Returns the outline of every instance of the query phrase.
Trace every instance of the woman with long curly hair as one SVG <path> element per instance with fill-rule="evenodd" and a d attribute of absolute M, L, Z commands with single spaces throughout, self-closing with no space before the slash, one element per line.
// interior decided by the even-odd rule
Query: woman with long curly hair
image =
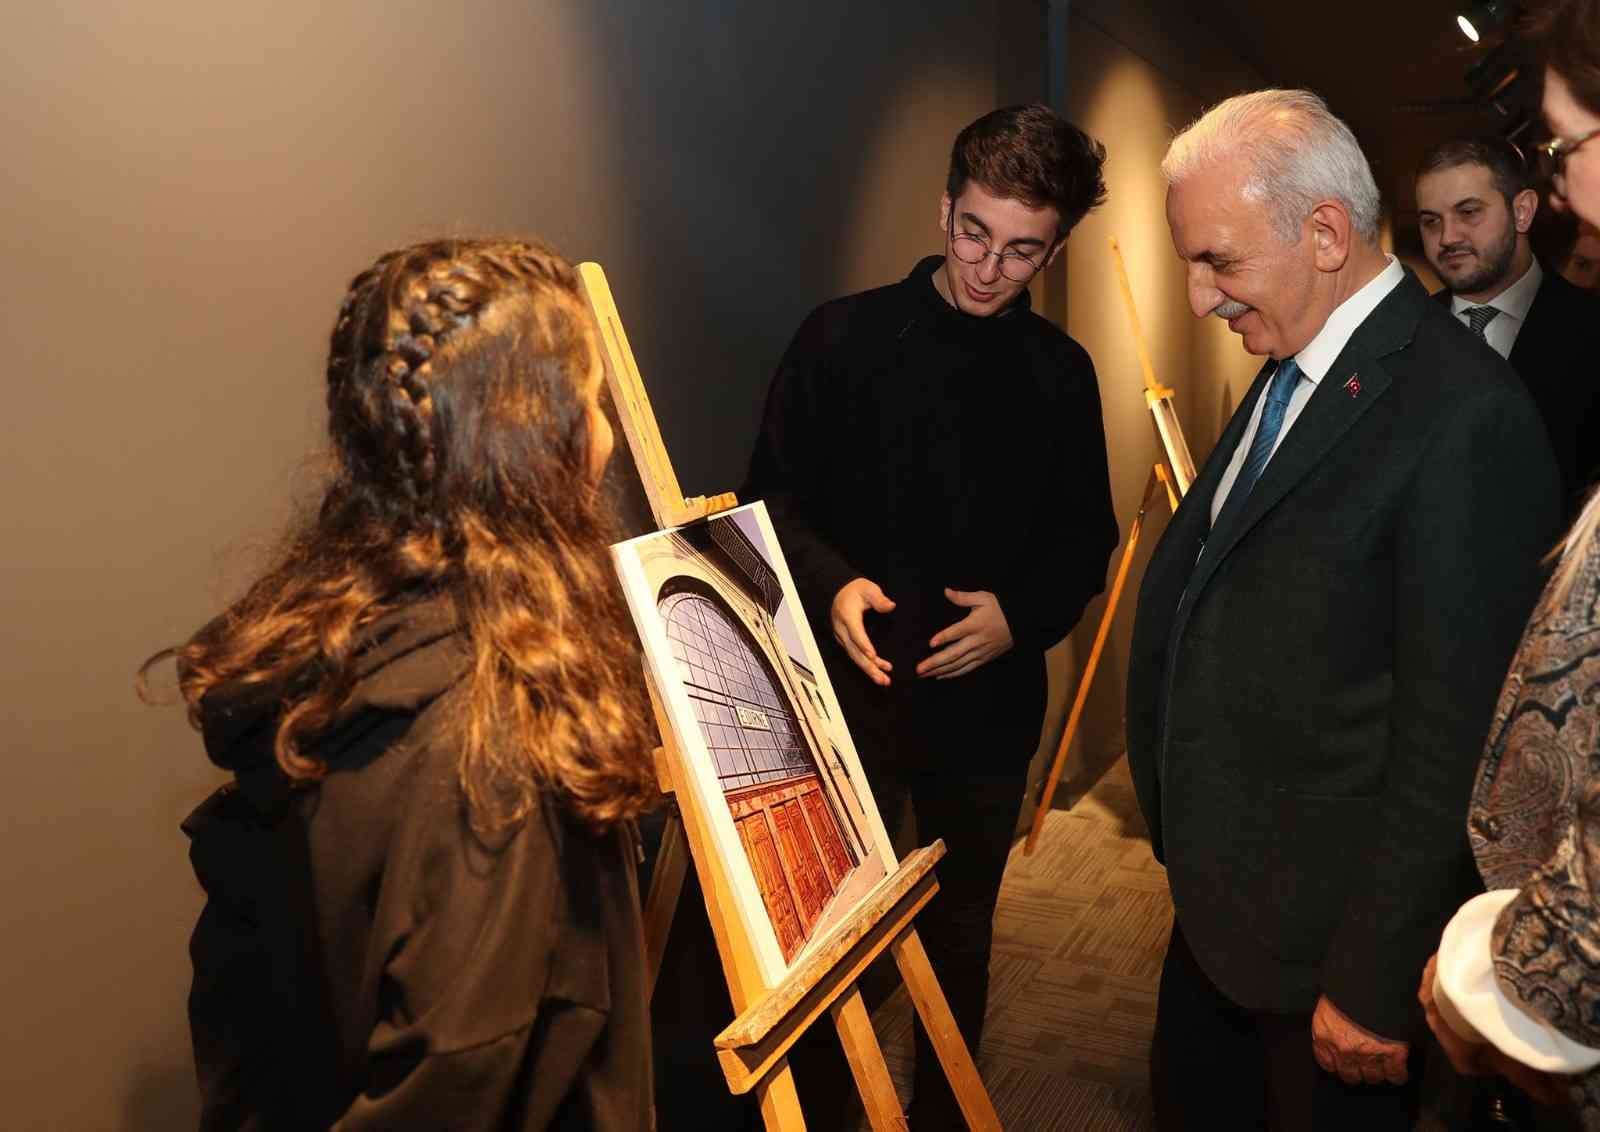
<path fill-rule="evenodd" d="M 1446 929 L 1438 954 L 1427 965 L 1418 992 L 1431 1027 L 1458 1071 L 1505 1076 L 1536 1099 L 1556 1107 L 1549 1117 L 1577 1118 L 1585 1129 L 1600 1130 L 1600 746 L 1600 492 L 1589 500 L 1560 546 L 1554 574 L 1518 648 L 1493 718 L 1473 795 L 1467 831 L 1487 891 L 1463 907 Z M 1519 36 L 1544 64 L 1543 113 L 1553 139 L 1538 148 L 1558 201 L 1587 223 L 1600 223 L 1600 0 L 1550 0 L 1529 5 Z"/>
<path fill-rule="evenodd" d="M 206 1128 L 648 1129 L 650 1065 L 632 820 L 654 797 L 635 646 L 606 552 L 612 531 L 596 487 L 613 439 L 599 402 L 602 374 L 593 328 L 570 265 L 539 244 L 451 239 L 390 252 L 353 280 L 333 330 L 327 369 L 329 427 L 337 468 L 319 509 L 244 597 L 175 652 L 181 692 L 212 760 L 234 777 L 186 821 L 193 863 L 208 899 L 192 940 L 191 1022 Z"/>

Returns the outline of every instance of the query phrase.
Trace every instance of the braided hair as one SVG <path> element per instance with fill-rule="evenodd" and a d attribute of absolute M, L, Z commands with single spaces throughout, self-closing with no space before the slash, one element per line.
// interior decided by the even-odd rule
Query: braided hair
<path fill-rule="evenodd" d="M 447 595 L 465 628 L 472 656 L 458 718 L 461 752 L 457 774 L 475 826 L 491 831 L 522 820 L 546 790 L 597 828 L 635 816 L 655 798 L 636 649 L 605 549 L 615 534 L 588 476 L 591 439 L 587 422 L 600 374 L 593 327 L 570 264 L 544 246 L 520 241 L 450 240 L 423 243 L 384 255 L 351 282 L 330 338 L 326 395 L 336 472 L 314 517 L 292 536 L 281 561 L 224 615 L 178 649 L 180 688 L 198 727 L 203 697 L 221 686 L 264 683 L 287 688 L 275 743 L 277 762 L 293 781 L 317 780 L 328 768 L 304 747 L 336 714 L 352 690 L 361 631 L 388 612 L 425 597 Z"/>

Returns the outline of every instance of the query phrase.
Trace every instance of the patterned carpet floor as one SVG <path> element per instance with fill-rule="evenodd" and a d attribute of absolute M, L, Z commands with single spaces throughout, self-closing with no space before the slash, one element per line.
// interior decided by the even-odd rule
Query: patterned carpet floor
<path fill-rule="evenodd" d="M 1018 841 L 1009 859 L 996 916 L 990 993 L 979 1067 L 1005 1128 L 1032 1132 L 1120 1132 L 1152 1128 L 1145 1070 L 1160 967 L 1173 915 L 1163 871 L 1153 860 L 1124 760 L 1119 760 L 1069 809 L 1050 812 L 1035 855 L 1027 856 Z M 911 1007 L 902 988 L 877 1009 L 873 1019 L 903 1099 L 909 1095 Z"/>

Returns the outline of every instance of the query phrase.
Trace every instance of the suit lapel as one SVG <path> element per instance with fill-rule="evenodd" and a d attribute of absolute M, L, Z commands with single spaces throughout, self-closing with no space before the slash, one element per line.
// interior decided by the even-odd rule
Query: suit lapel
<path fill-rule="evenodd" d="M 1507 360 L 1522 378 L 1525 384 L 1532 385 L 1529 371 L 1537 371 L 1539 367 L 1532 356 L 1538 349 L 1542 335 L 1542 316 L 1549 303 L 1540 302 L 1547 294 L 1548 278 L 1543 281 L 1530 306 L 1523 324 L 1518 333 Z"/>
<path fill-rule="evenodd" d="M 1201 543 L 1205 541 L 1210 525 L 1211 506 L 1222 477 L 1252 416 L 1256 403 L 1264 393 L 1276 364 L 1268 361 L 1260 370 L 1212 450 L 1197 478 L 1183 498 L 1159 544 L 1149 569 L 1160 569 L 1169 575 L 1174 594 L 1173 603 L 1189 581 Z"/>
<path fill-rule="evenodd" d="M 1577 341 L 1584 315 L 1581 307 L 1575 310 L 1564 301 L 1563 289 L 1569 286 L 1563 278 L 1547 273 L 1542 280 L 1515 340 L 1508 361 L 1541 404 L 1558 388 L 1570 359 L 1562 353 Z"/>
<path fill-rule="evenodd" d="M 1212 529 L 1188 585 L 1185 604 L 1191 605 L 1221 564 L 1250 530 L 1298 485 L 1381 398 L 1393 381 L 1378 359 L 1410 344 L 1427 295 L 1409 272 L 1357 330 L 1323 378 L 1263 472 L 1243 506 L 1224 529 Z"/>

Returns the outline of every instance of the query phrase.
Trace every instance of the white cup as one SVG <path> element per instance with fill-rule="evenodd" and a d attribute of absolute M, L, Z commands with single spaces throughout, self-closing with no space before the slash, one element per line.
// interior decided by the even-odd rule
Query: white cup
<path fill-rule="evenodd" d="M 1463 1040 L 1472 1044 L 1486 1044 L 1486 1039 L 1459 1012 L 1441 983 L 1436 966 L 1433 978 L 1432 992 L 1435 1006 L 1440 1016 L 1454 1033 Z"/>

